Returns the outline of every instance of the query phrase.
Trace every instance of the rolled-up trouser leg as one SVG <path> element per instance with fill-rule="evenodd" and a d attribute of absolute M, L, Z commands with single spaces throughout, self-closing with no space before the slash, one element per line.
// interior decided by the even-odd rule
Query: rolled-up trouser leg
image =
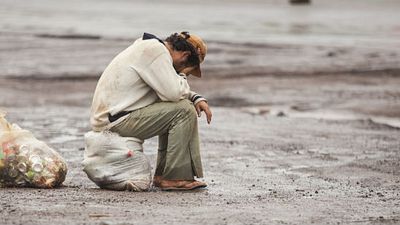
<path fill-rule="evenodd" d="M 139 138 L 144 140 L 157 135 L 161 136 L 159 147 L 159 151 L 157 163 L 156 175 L 160 175 L 167 179 L 186 180 L 193 179 L 194 176 L 201 177 L 203 176 L 200 154 L 196 112 L 192 103 L 187 100 L 182 100 L 178 102 L 159 102 L 134 111 L 123 121 L 112 128 L 111 131 L 119 133 L 122 136 L 129 136 Z"/>

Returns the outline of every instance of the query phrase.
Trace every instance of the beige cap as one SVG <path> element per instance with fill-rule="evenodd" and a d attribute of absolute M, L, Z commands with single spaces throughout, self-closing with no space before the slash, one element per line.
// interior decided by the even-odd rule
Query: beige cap
<path fill-rule="evenodd" d="M 207 52 L 207 47 L 205 43 L 199 36 L 191 34 L 189 34 L 186 32 L 181 32 L 180 36 L 181 36 L 186 39 L 189 43 L 193 45 L 197 52 L 199 56 L 199 62 L 201 63 L 203 62 Z M 201 77 L 201 73 L 200 64 L 192 71 L 191 70 L 191 74 L 198 77 Z"/>

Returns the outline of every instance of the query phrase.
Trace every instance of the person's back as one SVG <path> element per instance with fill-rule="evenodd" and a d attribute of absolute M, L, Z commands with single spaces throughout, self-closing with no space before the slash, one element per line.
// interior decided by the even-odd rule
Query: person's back
<path fill-rule="evenodd" d="M 118 123 L 121 118 L 117 121 L 109 122 L 109 114 L 114 115 L 124 111 L 132 111 L 146 106 L 156 102 L 160 98 L 154 90 L 145 80 L 150 80 L 153 78 L 143 76 L 151 76 L 153 71 L 148 71 L 152 69 L 151 64 L 157 59 L 168 65 L 172 65 L 172 59 L 166 47 L 156 39 L 143 40 L 141 38 L 136 40 L 133 44 L 116 56 L 106 68 L 98 82 L 93 98 L 91 114 L 91 126 L 94 131 L 101 131 L 109 128 L 114 124 Z M 181 96 L 188 95 L 189 89 L 189 85 L 183 85 L 183 88 L 176 85 L 172 85 L 169 87 L 165 87 L 167 97 L 172 98 L 167 100 L 179 100 Z M 158 74 L 163 71 L 157 71 Z"/>

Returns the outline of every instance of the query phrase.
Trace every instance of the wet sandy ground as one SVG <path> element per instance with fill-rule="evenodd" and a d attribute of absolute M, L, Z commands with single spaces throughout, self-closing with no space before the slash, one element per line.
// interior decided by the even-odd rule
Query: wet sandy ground
<path fill-rule="evenodd" d="M 207 79 L 214 77 L 225 78 L 231 77 L 290 74 L 330 74 L 350 72 L 359 73 L 374 71 L 383 71 L 398 70 L 400 66 L 400 44 L 376 43 L 372 45 L 364 44 L 358 45 L 346 44 L 334 45 L 330 44 L 268 43 L 234 42 L 220 41 L 207 41 L 209 50 L 206 63 L 203 67 Z M 139 36 L 130 38 L 108 38 L 100 36 L 94 36 L 83 34 L 55 34 L 28 32 L 23 33 L 17 32 L 0 31 L 0 48 L 2 52 L 0 56 L 0 77 L 51 78 L 66 79 L 77 78 L 81 79 L 98 77 L 114 56 L 132 43 Z"/>
<path fill-rule="evenodd" d="M 33 132 L 38 137 L 57 149 L 66 158 L 70 170 L 64 187 L 52 190 L 24 189 L 0 189 L 2 210 L 0 224 L 55 224 L 235 224 L 396 224 L 400 222 L 400 179 L 399 128 L 374 121 L 375 116 L 398 117 L 400 97 L 400 74 L 374 73 L 370 74 L 343 74 L 311 76 L 270 75 L 233 78 L 213 78 L 201 80 L 191 80 L 193 89 L 205 94 L 213 107 L 214 117 L 212 124 L 208 126 L 203 118 L 199 119 L 202 141 L 205 181 L 210 185 L 207 190 L 186 193 L 178 192 L 162 192 L 156 189 L 146 193 L 113 192 L 99 189 L 89 181 L 81 169 L 80 163 L 83 157 L 83 134 L 89 130 L 88 120 L 91 97 L 96 79 L 76 80 L 1 79 L 1 105 L 8 110 L 10 120 Z M 154 165 L 156 154 L 156 139 L 151 139 L 145 145 L 145 151 Z"/>
<path fill-rule="evenodd" d="M 47 0 L 31 2 L 5 0 L 0 5 L 0 107 L 8 112 L 8 119 L 27 129 L 59 151 L 68 163 L 69 171 L 63 187 L 54 190 L 6 188 L 0 190 L 0 224 L 347 224 L 400 224 L 400 54 L 397 1 L 385 0 L 385 5 L 355 0 L 352 7 L 348 7 L 348 1 L 316 1 L 311 7 L 289 8 L 277 1 L 236 1 L 228 7 L 224 2 L 204 1 L 206 16 L 194 15 L 192 23 L 178 24 L 179 18 L 168 16 L 164 23 L 159 23 L 158 18 L 144 14 L 153 7 L 152 2 L 142 1 L 135 2 L 120 0 L 118 5 L 105 1 L 86 1 L 82 8 L 81 1 L 61 1 L 55 4 Z M 157 19 L 152 28 L 158 34 L 168 34 L 173 27 L 192 27 L 208 40 L 210 50 L 205 63 L 203 80 L 190 78 L 191 88 L 208 98 L 214 114 L 212 125 L 207 125 L 204 117 L 199 119 L 205 178 L 209 186 L 207 190 L 188 192 L 162 192 L 156 189 L 143 193 L 117 192 L 98 189 L 83 173 L 80 163 L 83 158 L 83 134 L 89 130 L 88 118 L 91 100 L 98 76 L 113 57 L 143 31 L 147 31 L 148 26 L 132 26 L 131 21 L 144 22 L 139 18 Z M 158 140 L 150 139 L 145 144 L 145 151 L 154 166 Z M 174 13 L 190 6 L 177 4 L 177 0 L 163 3 L 172 7 Z M 110 8 L 110 17 L 105 20 L 101 11 Z M 143 14 L 130 13 L 132 8 L 138 7 Z M 245 19 L 241 21 L 231 19 L 239 13 Z M 375 19 L 360 25 L 372 15 Z M 342 12 L 342 17 L 336 18 L 336 11 Z M 226 11 L 225 17 L 216 15 Z"/>

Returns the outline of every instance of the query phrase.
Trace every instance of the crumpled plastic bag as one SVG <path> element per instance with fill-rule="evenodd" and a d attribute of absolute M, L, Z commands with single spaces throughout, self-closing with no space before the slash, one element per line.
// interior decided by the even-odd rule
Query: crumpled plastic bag
<path fill-rule="evenodd" d="M 17 124 L 11 124 L 4 118 L 5 114 L 0 111 L 0 187 L 24 187 L 47 188 L 53 188 L 61 185 L 65 179 L 67 172 L 67 166 L 63 158 L 58 153 L 43 142 L 36 139 L 30 131 L 22 129 Z"/>
<path fill-rule="evenodd" d="M 97 132 L 91 131 L 85 134 L 85 140 L 86 144 L 85 148 L 84 159 L 82 163 L 84 172 L 88 175 L 88 178 L 101 188 L 106 189 L 122 191 L 145 191 L 150 188 L 151 178 L 151 167 L 148 159 L 143 152 L 143 141 L 132 137 L 122 137 L 115 133 L 109 131 Z"/>

